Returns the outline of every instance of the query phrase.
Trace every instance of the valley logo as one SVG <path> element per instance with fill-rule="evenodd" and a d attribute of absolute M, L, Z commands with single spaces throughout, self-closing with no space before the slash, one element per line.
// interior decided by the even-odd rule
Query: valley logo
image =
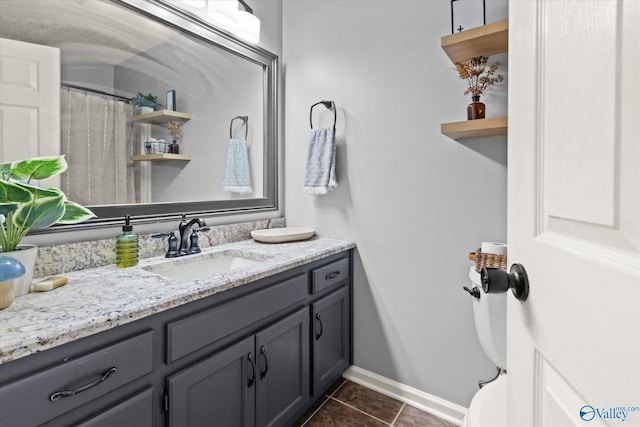
<path fill-rule="evenodd" d="M 584 421 L 591 421 L 597 418 L 611 420 L 618 420 L 622 422 L 626 420 L 630 412 L 640 412 L 640 407 L 636 406 L 630 406 L 626 407 L 622 406 L 607 408 L 595 408 L 590 405 L 581 406 L 579 413 L 580 418 Z"/>

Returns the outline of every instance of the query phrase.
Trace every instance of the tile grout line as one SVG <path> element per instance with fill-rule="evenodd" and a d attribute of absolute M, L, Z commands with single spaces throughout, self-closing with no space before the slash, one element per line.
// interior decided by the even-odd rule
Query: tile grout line
<path fill-rule="evenodd" d="M 391 423 L 391 426 L 394 426 L 397 421 L 399 417 L 406 405 L 407 404 L 403 402 L 403 403 L 400 409 Z"/>
<path fill-rule="evenodd" d="M 329 395 L 325 394 L 325 398 L 323 402 L 318 407 L 304 422 L 300 427 L 304 427 L 313 417 L 327 402 L 347 381 L 343 378 L 343 380 L 341 384 Z"/>
<path fill-rule="evenodd" d="M 330 398 L 330 397 L 325 395 L 326 399 L 322 402 L 322 404 L 318 406 L 318 407 L 304 422 L 300 427 L 304 427 L 313 417 L 326 403 Z"/>
<path fill-rule="evenodd" d="M 326 395 L 325 393 L 325 396 L 329 397 L 333 397 L 337 392 L 339 390 L 347 383 L 347 380 L 343 378 L 343 380 L 341 384 L 337 387 L 336 388 L 331 394 L 332 395 Z"/>
<path fill-rule="evenodd" d="M 330 397 L 328 398 L 335 401 L 338 403 L 348 407 L 376 420 L 382 423 L 387 426 L 391 426 L 391 424 L 380 419 L 375 416 L 357 408 L 347 403 L 337 399 L 338 398 Z"/>

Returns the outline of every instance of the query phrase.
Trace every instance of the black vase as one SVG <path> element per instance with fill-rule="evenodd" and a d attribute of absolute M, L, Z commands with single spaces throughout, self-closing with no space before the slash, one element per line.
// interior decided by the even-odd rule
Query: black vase
<path fill-rule="evenodd" d="M 174 154 L 179 154 L 179 146 L 175 139 L 174 139 L 170 145 L 169 143 L 169 153 Z"/>

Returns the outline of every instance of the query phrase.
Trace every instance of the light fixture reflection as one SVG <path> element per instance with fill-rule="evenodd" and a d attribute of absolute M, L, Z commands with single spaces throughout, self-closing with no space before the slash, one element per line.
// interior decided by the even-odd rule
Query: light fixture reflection
<path fill-rule="evenodd" d="M 260 39 L 260 20 L 254 15 L 246 11 L 238 10 L 238 16 L 237 25 L 232 28 L 232 32 L 237 36 L 250 43 L 258 43 Z"/>
<path fill-rule="evenodd" d="M 208 16 L 213 22 L 221 26 L 229 28 L 233 27 L 237 24 L 238 14 L 238 4 L 237 0 L 209 0 L 208 5 Z"/>
<path fill-rule="evenodd" d="M 182 3 L 189 7 L 196 8 L 204 8 L 206 5 L 206 0 L 182 0 Z"/>

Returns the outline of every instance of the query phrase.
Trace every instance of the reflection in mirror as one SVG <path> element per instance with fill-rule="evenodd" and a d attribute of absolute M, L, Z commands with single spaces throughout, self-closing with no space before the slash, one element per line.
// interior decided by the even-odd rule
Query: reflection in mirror
<path fill-rule="evenodd" d="M 23 56 L 22 61 L 39 61 L 38 53 L 26 49 L 36 44 L 38 49 L 60 50 L 59 63 L 40 61 L 38 73 L 61 74 L 53 95 L 43 95 L 44 103 L 57 107 L 58 127 L 49 123 L 52 132 L 59 132 L 60 138 L 38 140 L 36 151 L 2 150 L 2 162 L 38 155 L 65 154 L 70 167 L 58 183 L 70 199 L 91 208 L 99 217 L 93 224 L 98 225 L 120 220 L 126 212 L 135 217 L 153 220 L 186 212 L 209 213 L 275 208 L 275 83 L 277 57 L 263 49 L 241 42 L 162 0 L 2 0 L 0 7 L 0 38 L 24 43 L 12 47 Z M 4 120 L 3 133 L 26 141 L 22 122 Z M 129 101 L 137 94 L 151 94 L 158 101 L 151 111 Z M 2 52 L 3 58 L 12 54 L 9 50 L 4 43 Z M 248 120 L 231 120 L 245 115 Z M 0 107 L 9 101 L 0 98 Z M 33 147 L 32 142 L 17 145 Z"/>

